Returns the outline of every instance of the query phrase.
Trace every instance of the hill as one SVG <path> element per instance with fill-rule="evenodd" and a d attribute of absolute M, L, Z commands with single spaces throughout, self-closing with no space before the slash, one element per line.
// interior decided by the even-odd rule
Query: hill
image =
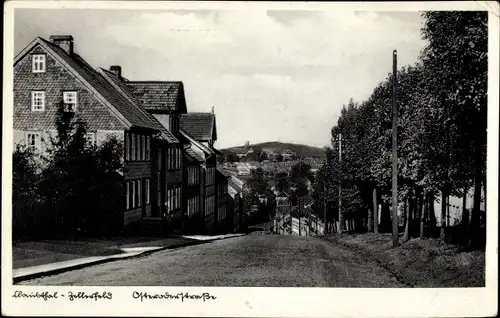
<path fill-rule="evenodd" d="M 258 147 L 267 152 L 282 152 L 286 150 L 289 150 L 295 153 L 297 157 L 301 158 L 308 157 L 325 157 L 325 152 L 323 148 L 322 148 L 300 144 L 286 143 L 271 141 L 273 142 L 266 142 L 255 144 L 249 145 L 252 147 Z M 238 147 L 232 147 L 220 150 L 223 151 L 227 151 L 240 152 L 244 146 L 240 146 Z"/>

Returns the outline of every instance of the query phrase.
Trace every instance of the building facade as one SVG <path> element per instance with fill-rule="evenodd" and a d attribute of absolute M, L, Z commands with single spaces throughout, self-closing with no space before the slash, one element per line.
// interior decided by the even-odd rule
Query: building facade
<path fill-rule="evenodd" d="M 117 138 L 124 149 L 123 159 L 123 207 L 118 222 L 125 227 L 152 221 L 167 225 L 170 230 L 199 230 L 216 231 L 227 219 L 227 182 L 217 177 L 216 165 L 218 152 L 214 147 L 217 136 L 214 110 L 210 113 L 188 113 L 183 83 L 179 81 L 133 81 L 123 77 L 121 66 L 115 65 L 107 69 L 100 68 L 94 69 L 74 51 L 74 38 L 68 35 L 50 36 L 50 41 L 38 37 L 16 56 L 14 63 L 14 142 L 32 149 L 41 156 L 48 151 L 50 137 L 56 135 L 56 117 L 60 109 L 74 113 L 75 120 L 85 122 L 88 131 L 87 138 L 90 143 L 100 144 L 113 137 Z M 222 185 L 218 187 L 218 179 Z"/>
<path fill-rule="evenodd" d="M 157 122 L 138 106 L 125 98 L 80 56 L 74 50 L 74 41 L 72 36 L 67 35 L 50 37 L 50 41 L 38 37 L 19 53 L 14 59 L 14 95 L 13 116 L 14 142 L 32 149 L 42 157 L 50 147 L 49 138 L 56 135 L 56 117 L 60 109 L 74 114 L 74 120 L 84 122 L 87 128 L 89 142 L 100 144 L 113 136 L 124 146 L 123 166 L 123 180 L 125 189 L 122 200 L 123 213 L 117 213 L 123 227 L 139 221 L 143 217 L 151 213 L 152 166 L 151 162 L 153 138 L 161 129 Z"/>

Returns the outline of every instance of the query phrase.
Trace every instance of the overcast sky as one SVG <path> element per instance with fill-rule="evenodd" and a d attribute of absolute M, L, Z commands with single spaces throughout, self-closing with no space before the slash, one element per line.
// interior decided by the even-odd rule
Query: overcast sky
<path fill-rule="evenodd" d="M 380 81 L 384 80 L 392 68 L 392 50 L 397 48 L 400 66 L 414 63 L 425 43 L 420 38 L 421 19 L 418 12 L 293 11 L 159 11 L 115 10 L 53 10 L 17 9 L 15 17 L 15 54 L 19 52 L 37 36 L 47 38 L 52 34 L 72 34 L 75 40 L 75 50 L 94 67 L 122 66 L 124 76 L 132 80 L 179 80 L 184 81 L 188 111 L 208 113 L 214 105 L 217 118 L 218 139 L 216 146 L 220 148 L 243 144 L 247 139 L 251 142 L 278 141 L 301 143 L 322 147 L 330 143 L 330 128 L 335 124 L 341 108 L 351 97 L 358 102 L 366 99 Z"/>

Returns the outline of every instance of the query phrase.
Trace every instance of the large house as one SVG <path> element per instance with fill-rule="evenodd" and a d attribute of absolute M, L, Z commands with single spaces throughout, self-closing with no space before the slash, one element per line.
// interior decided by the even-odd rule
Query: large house
<path fill-rule="evenodd" d="M 216 175 L 217 155 L 220 155 L 220 152 L 214 148 L 214 144 L 217 139 L 216 124 L 215 116 L 213 108 L 211 113 L 186 113 L 181 115 L 180 120 L 180 130 L 182 135 L 189 143 L 193 150 L 197 151 L 198 155 L 203 158 L 202 169 L 202 185 L 200 190 L 201 202 L 201 211 L 203 211 L 205 229 L 210 232 L 216 231 L 218 227 L 218 219 L 217 188 Z"/>
<path fill-rule="evenodd" d="M 75 114 L 75 118 L 86 123 L 89 141 L 98 145 L 114 135 L 124 146 L 123 164 L 123 177 L 125 185 L 123 196 L 123 213 L 117 213 L 124 228 L 142 222 L 167 222 L 175 229 L 198 225 L 211 230 L 217 220 L 216 159 L 218 151 L 212 146 L 217 138 L 214 113 L 198 113 L 188 114 L 182 82 L 146 81 L 131 81 L 123 77 L 121 66 L 112 66 L 109 70 L 93 68 L 74 51 L 74 41 L 71 35 L 50 36 L 50 41 L 38 37 L 17 55 L 14 61 L 14 143 L 23 144 L 41 154 L 47 150 L 48 144 L 43 141 L 56 134 L 56 115 L 60 107 Z"/>
<path fill-rule="evenodd" d="M 126 192 L 123 204 L 122 224 L 127 225 L 151 214 L 152 196 L 152 140 L 162 129 L 160 124 L 143 109 L 120 94 L 99 72 L 95 70 L 74 52 L 73 36 L 51 36 L 49 41 L 38 37 L 19 53 L 14 59 L 14 95 L 13 116 L 14 144 L 23 144 L 41 154 L 45 152 L 50 145 L 45 140 L 56 134 L 56 118 L 58 109 L 62 105 L 66 111 L 75 113 L 75 119 L 86 122 L 89 138 L 92 142 L 101 143 L 113 135 L 124 144 L 124 176 Z"/>

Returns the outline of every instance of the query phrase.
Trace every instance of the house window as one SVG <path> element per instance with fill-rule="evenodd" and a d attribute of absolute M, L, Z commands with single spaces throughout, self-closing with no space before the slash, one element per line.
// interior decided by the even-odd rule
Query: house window
<path fill-rule="evenodd" d="M 146 136 L 142 135 L 141 138 L 141 160 L 146 160 Z"/>
<path fill-rule="evenodd" d="M 126 187 L 126 208 L 127 210 L 130 209 L 130 183 L 128 182 L 127 181 L 125 185 Z"/>
<path fill-rule="evenodd" d="M 148 178 L 146 179 L 145 180 L 145 184 L 146 204 L 147 206 L 150 202 L 150 179 Z"/>
<path fill-rule="evenodd" d="M 85 134 L 85 138 L 87 145 L 87 146 L 91 146 L 95 145 L 95 134 L 93 133 L 87 133 Z"/>
<path fill-rule="evenodd" d="M 32 111 L 44 111 L 45 109 L 45 92 L 43 91 L 32 91 L 31 94 L 31 107 Z"/>
<path fill-rule="evenodd" d="M 171 158 L 170 154 L 171 152 L 171 148 L 167 148 L 167 153 L 166 157 L 167 161 L 167 169 L 170 170 L 171 170 Z"/>
<path fill-rule="evenodd" d="M 37 132 L 28 132 L 26 135 L 26 144 L 27 148 L 34 152 L 40 152 L 41 148 L 41 133 Z"/>
<path fill-rule="evenodd" d="M 135 161 L 136 159 L 136 136 L 135 134 L 131 134 L 130 136 L 131 142 L 131 161 Z"/>
<path fill-rule="evenodd" d="M 46 55 L 42 54 L 34 54 L 32 57 L 32 72 L 35 73 L 42 73 L 46 71 Z"/>
<path fill-rule="evenodd" d="M 180 149 L 177 149 L 177 169 L 180 169 L 181 167 L 181 153 Z"/>
<path fill-rule="evenodd" d="M 133 180 L 131 183 L 131 208 L 135 208 L 136 200 L 136 184 Z"/>
<path fill-rule="evenodd" d="M 181 206 L 181 187 L 179 187 L 181 186 L 177 187 L 177 208 L 180 208 Z"/>
<path fill-rule="evenodd" d="M 125 136 L 124 148 L 125 161 L 129 161 L 129 147 L 130 149 L 129 133 L 127 132 L 126 131 Z"/>
<path fill-rule="evenodd" d="M 63 96 L 64 110 L 67 112 L 76 112 L 77 106 L 77 92 L 72 91 L 70 92 L 63 92 Z"/>
<path fill-rule="evenodd" d="M 138 180 L 136 181 L 137 185 L 137 204 L 138 206 L 142 206 L 142 199 L 141 184 L 140 180 Z"/>
<path fill-rule="evenodd" d="M 146 144 L 145 148 L 146 146 L 145 152 L 146 150 L 146 160 L 150 160 L 150 137 L 148 136 L 146 136 Z"/>

